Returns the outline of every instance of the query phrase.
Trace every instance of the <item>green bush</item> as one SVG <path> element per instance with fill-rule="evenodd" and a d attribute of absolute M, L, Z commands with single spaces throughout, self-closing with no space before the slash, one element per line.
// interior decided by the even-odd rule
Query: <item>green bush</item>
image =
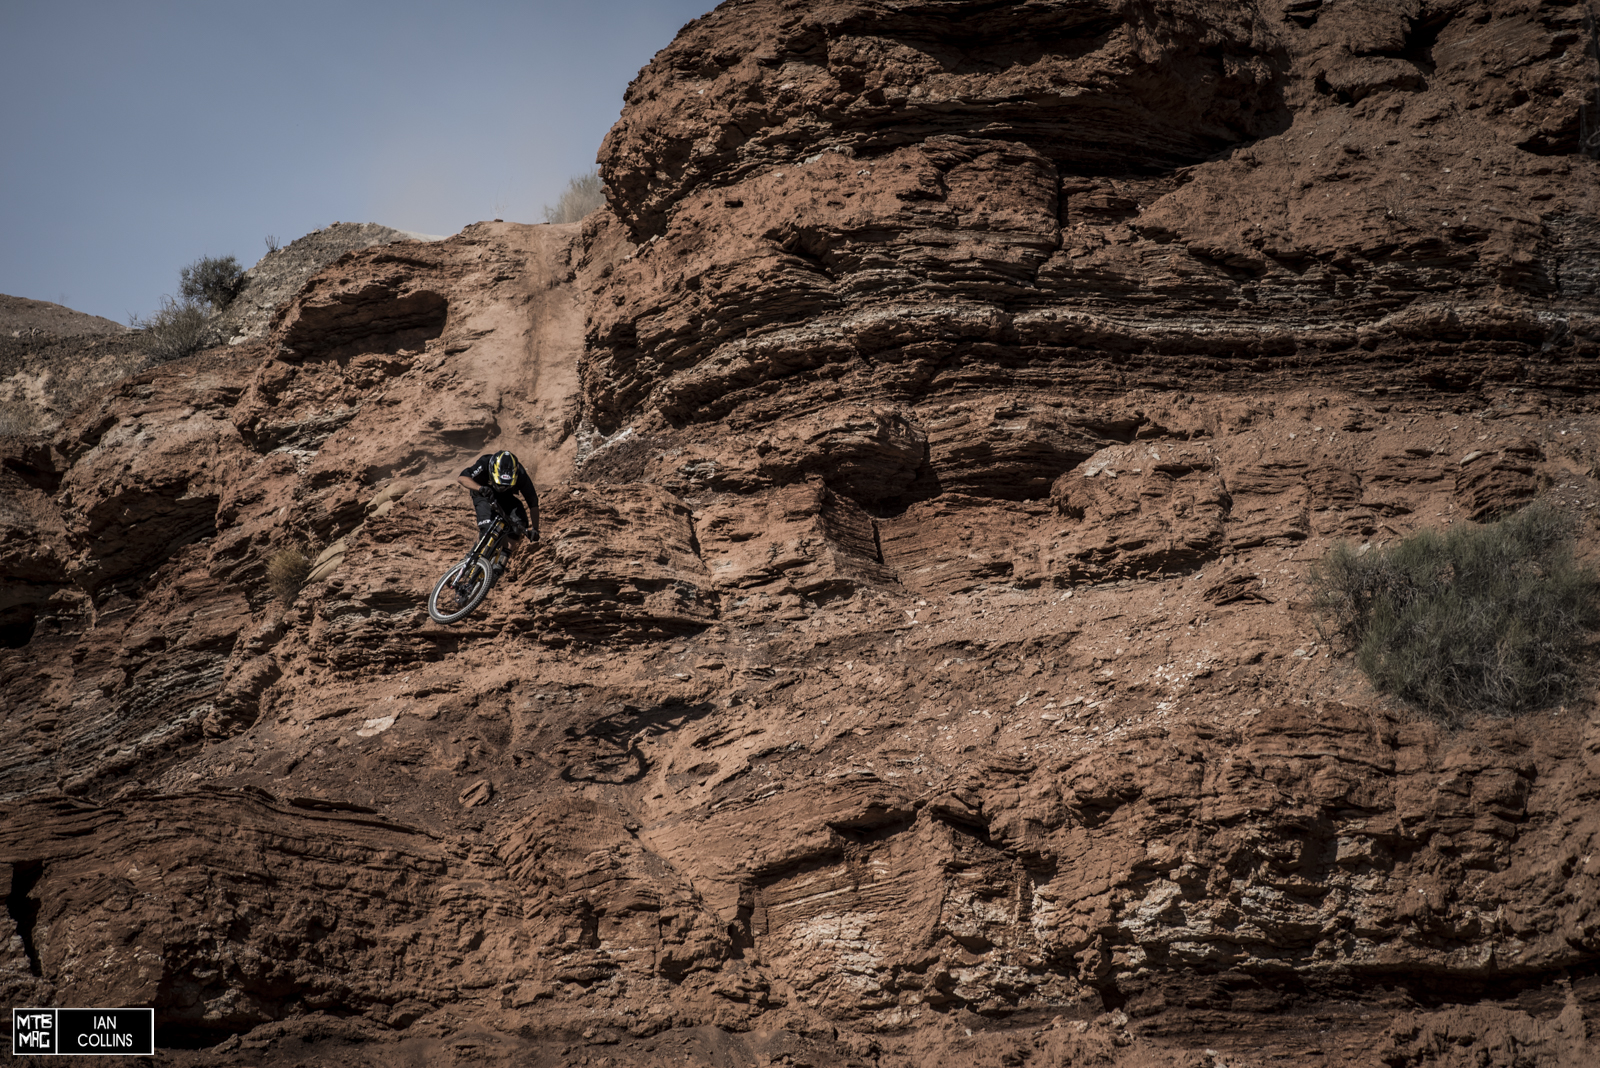
<path fill-rule="evenodd" d="M 1486 525 L 1463 524 L 1444 533 L 1421 531 L 1390 547 L 1364 553 L 1343 542 L 1310 572 L 1314 606 L 1356 656 L 1356 663 L 1376 688 L 1417 704 L 1440 719 L 1455 723 L 1468 711 L 1506 712 L 1559 700 L 1578 683 L 1578 661 L 1590 631 L 1600 625 L 1600 577 L 1572 560 L 1572 524 L 1554 507 L 1537 502 L 1520 513 Z"/>
<path fill-rule="evenodd" d="M 185 301 L 208 303 L 213 311 L 221 311 L 237 296 L 243 283 L 243 270 L 233 256 L 223 257 L 204 257 L 180 270 L 180 295 Z"/>
<path fill-rule="evenodd" d="M 158 361 L 174 360 L 191 354 L 201 348 L 204 341 L 208 316 L 205 303 L 187 296 L 179 301 L 165 295 L 157 312 L 146 318 L 130 315 L 129 326 L 144 333 L 138 341 L 150 357 Z"/>
<path fill-rule="evenodd" d="M 546 223 L 566 223 L 579 221 L 604 204 L 604 192 L 597 168 L 570 180 L 554 208 L 546 205 L 543 210 Z"/>

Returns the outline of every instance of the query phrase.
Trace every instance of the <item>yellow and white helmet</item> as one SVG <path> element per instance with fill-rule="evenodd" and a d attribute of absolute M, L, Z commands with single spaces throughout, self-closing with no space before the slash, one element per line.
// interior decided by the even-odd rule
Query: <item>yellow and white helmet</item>
<path fill-rule="evenodd" d="M 510 451 L 502 450 L 493 455 L 491 463 L 491 479 L 494 486 L 501 489 L 510 489 L 516 485 L 520 470 L 517 459 Z"/>

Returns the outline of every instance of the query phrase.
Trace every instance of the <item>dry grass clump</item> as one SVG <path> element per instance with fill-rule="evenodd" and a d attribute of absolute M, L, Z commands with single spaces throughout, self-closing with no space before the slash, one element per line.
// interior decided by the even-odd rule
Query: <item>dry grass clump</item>
<path fill-rule="evenodd" d="M 1310 572 L 1315 607 L 1355 654 L 1357 665 L 1376 688 L 1412 702 L 1437 718 L 1454 724 L 1470 711 L 1508 712 L 1560 700 L 1577 685 L 1580 656 L 1592 630 L 1600 626 L 1600 576 L 1573 561 L 1571 522 L 1554 507 L 1540 502 L 1490 525 L 1464 524 L 1443 533 L 1423 530 L 1387 548 L 1363 553 L 1343 542 Z"/>
<path fill-rule="evenodd" d="M 130 316 L 129 326 L 142 332 L 138 343 L 153 360 L 164 362 L 188 356 L 202 347 L 208 318 L 207 305 L 203 300 L 187 297 L 177 300 L 165 295 L 158 310 L 149 317 Z"/>
<path fill-rule="evenodd" d="M 546 223 L 562 223 L 577 222 L 604 204 L 604 192 L 597 168 L 571 179 L 555 207 L 545 206 L 543 210 Z"/>
<path fill-rule="evenodd" d="M 27 436 L 34 434 L 44 426 L 45 422 L 37 408 L 25 399 L 11 398 L 0 400 L 0 437 L 16 435 Z"/>
<path fill-rule="evenodd" d="M 204 257 L 180 269 L 180 297 L 162 296 L 159 308 L 149 317 L 129 316 L 130 327 L 141 332 L 139 344 L 153 361 L 164 362 L 189 356 L 207 345 L 209 320 L 228 306 L 237 296 L 244 283 L 244 272 L 233 256 L 223 257 Z"/>
<path fill-rule="evenodd" d="M 273 596 L 286 606 L 293 604 L 309 576 L 313 561 L 301 545 L 295 544 L 280 550 L 269 559 L 267 567 L 267 579 L 268 587 Z"/>

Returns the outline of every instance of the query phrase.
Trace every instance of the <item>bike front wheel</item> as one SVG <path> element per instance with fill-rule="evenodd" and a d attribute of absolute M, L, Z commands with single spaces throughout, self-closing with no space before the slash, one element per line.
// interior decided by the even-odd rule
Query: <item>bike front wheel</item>
<path fill-rule="evenodd" d="M 467 616 L 484 600 L 494 583 L 494 575 L 487 561 L 481 558 L 471 559 L 471 573 L 467 573 L 468 561 L 462 561 L 447 571 L 434 587 L 428 601 L 428 611 L 431 618 L 441 624 L 453 623 Z"/>

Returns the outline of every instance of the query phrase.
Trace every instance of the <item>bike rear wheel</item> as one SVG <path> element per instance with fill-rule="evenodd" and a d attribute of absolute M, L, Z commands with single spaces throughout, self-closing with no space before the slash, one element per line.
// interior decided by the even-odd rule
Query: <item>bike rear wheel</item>
<path fill-rule="evenodd" d="M 468 560 L 455 564 L 436 584 L 428 600 L 428 613 L 434 621 L 444 624 L 454 623 L 471 613 L 485 598 L 494 584 L 495 576 L 488 562 L 479 556 L 471 560 L 471 573 L 467 575 Z M 454 587 L 465 577 L 459 597 Z"/>

